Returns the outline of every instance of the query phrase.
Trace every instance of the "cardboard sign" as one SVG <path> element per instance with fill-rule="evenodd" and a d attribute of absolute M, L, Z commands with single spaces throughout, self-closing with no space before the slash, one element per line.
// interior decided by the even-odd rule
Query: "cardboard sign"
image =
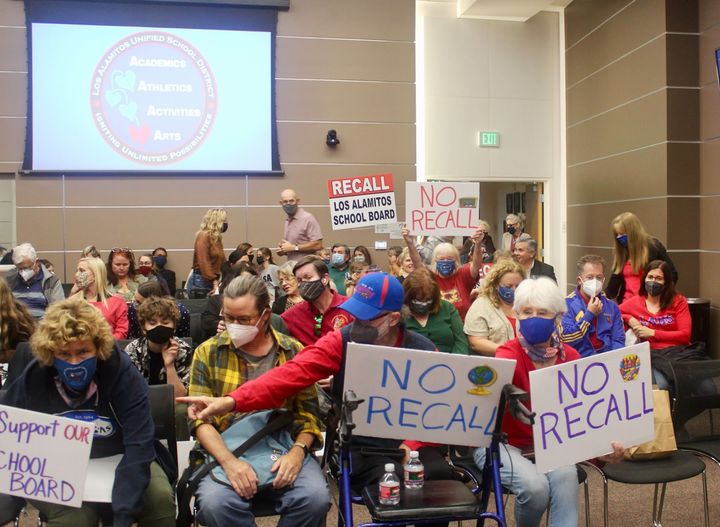
<path fill-rule="evenodd" d="M 610 453 L 612 441 L 617 441 L 628 447 L 654 439 L 653 403 L 649 343 L 643 343 L 556 366 L 530 372 L 532 408 L 537 414 L 533 428 L 537 472 L 544 473 L 556 468 Z"/>
<path fill-rule="evenodd" d="M 0 493 L 46 502 L 76 507 L 80 507 L 83 497 L 85 477 L 94 431 L 94 424 L 67 418 L 0 405 Z"/>
<path fill-rule="evenodd" d="M 348 178 L 327 180 L 331 215 L 331 225 L 333 230 L 339 230 L 397 222 L 396 205 L 392 174 L 379 174 L 381 175 L 360 176 Z"/>
<path fill-rule="evenodd" d="M 479 183 L 464 182 L 460 183 L 438 182 L 429 183 L 413 182 L 406 182 L 406 225 L 412 235 L 459 236 L 468 236 L 473 234 L 478 227 L 479 217 Z"/>
<path fill-rule="evenodd" d="M 489 446 L 497 412 L 497 407 L 503 386 L 511 381 L 516 361 L 476 356 L 455 355 L 431 351 L 423 351 L 349 343 L 347 351 L 344 390 L 352 390 L 365 401 L 354 414 L 355 434 L 374 437 L 417 440 L 468 446 Z"/>

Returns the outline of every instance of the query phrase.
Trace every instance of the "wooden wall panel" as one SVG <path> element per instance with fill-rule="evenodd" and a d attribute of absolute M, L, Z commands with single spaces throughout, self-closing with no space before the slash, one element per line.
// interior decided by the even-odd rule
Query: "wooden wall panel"
<path fill-rule="evenodd" d="M 0 86 L 2 86 L 2 97 L 0 97 L 0 117 L 12 116 L 25 118 L 27 109 L 27 75 L 23 73 L 9 72 L 0 72 Z"/>
<path fill-rule="evenodd" d="M 24 152 L 25 136 L 26 126 L 25 119 L 17 118 L 0 118 L 0 160 L 3 171 L 15 171 L 21 168 Z"/>
<path fill-rule="evenodd" d="M 602 1 L 592 0 L 574 0 L 565 8 L 566 42 L 566 47 L 571 47 L 577 44 L 580 39 L 585 38 L 590 33 L 608 20 L 608 18 L 619 12 L 624 8 L 633 3 L 634 0 L 606 0 Z"/>

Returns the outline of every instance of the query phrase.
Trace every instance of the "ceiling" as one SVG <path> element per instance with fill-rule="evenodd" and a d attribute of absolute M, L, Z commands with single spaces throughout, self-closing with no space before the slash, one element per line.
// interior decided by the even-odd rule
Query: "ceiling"
<path fill-rule="evenodd" d="M 542 10 L 550 8 L 561 8 L 566 6 L 573 0 L 431 0 L 431 3 L 444 4 L 455 4 L 458 18 L 475 18 L 501 20 L 526 21 Z"/>

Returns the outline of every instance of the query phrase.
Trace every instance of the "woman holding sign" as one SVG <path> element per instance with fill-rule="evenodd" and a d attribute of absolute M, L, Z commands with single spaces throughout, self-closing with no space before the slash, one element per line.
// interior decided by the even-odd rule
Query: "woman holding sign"
<path fill-rule="evenodd" d="M 479 272 L 483 264 L 482 250 L 474 251 L 472 260 L 467 264 L 461 266 L 459 251 L 451 243 L 440 243 L 434 248 L 429 268 L 435 274 L 443 299 L 455 306 L 463 321 L 472 301 L 470 294 L 479 278 Z M 416 270 L 424 266 L 422 259 L 407 228 L 402 228 L 402 234 Z M 479 227 L 471 238 L 476 245 L 480 243 L 484 235 L 483 228 Z"/>
<path fill-rule="evenodd" d="M 578 520 L 578 481 L 576 465 L 559 468 L 545 474 L 538 474 L 534 461 L 532 427 L 515 420 L 506 410 L 502 430 L 508 435 L 507 447 L 501 449 L 501 483 L 516 496 L 515 519 L 517 527 L 538 527 L 545 512 L 549 509 L 549 527 L 576 527 Z M 496 352 L 495 357 L 517 360 L 512 384 L 530 394 L 531 399 L 529 375 L 531 371 L 579 359 L 578 351 L 560 342 L 558 328 L 566 308 L 564 297 L 555 283 L 548 278 L 526 279 L 516 288 L 514 296 L 514 307 L 518 320 L 518 337 L 499 347 Z M 616 462 L 621 460 L 624 449 L 617 443 L 612 443 L 614 453 L 599 459 L 606 462 Z M 473 456 L 478 467 L 484 467 L 486 449 L 478 448 Z M 525 405 L 531 410 L 531 404 L 529 400 Z"/>
<path fill-rule="evenodd" d="M 30 363 L 21 376 L 10 387 L 1 402 L 6 405 L 95 423 L 95 434 L 92 440 L 91 459 L 123 454 L 115 471 L 112 492 L 112 526 L 128 527 L 136 522 L 141 526 L 175 526 L 175 510 L 173 492 L 167 477 L 155 460 L 155 450 L 153 445 L 154 429 L 148 398 L 148 386 L 127 355 L 115 348 L 110 328 L 99 311 L 88 303 L 75 298 L 52 304 L 31 339 L 32 350 L 37 360 Z M 19 474 L 28 483 L 24 488 L 35 497 L 30 502 L 47 517 L 49 525 L 64 525 L 78 527 L 97 525 L 101 505 L 84 503 L 80 509 L 50 502 L 50 490 L 56 482 L 51 474 Z"/>

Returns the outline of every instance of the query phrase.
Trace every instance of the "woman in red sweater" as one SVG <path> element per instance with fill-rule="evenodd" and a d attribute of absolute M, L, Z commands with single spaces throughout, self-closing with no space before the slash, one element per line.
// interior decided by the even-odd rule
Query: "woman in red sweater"
<path fill-rule="evenodd" d="M 129 325 L 127 304 L 122 297 L 113 295 L 108 290 L 106 267 L 103 261 L 98 258 L 87 257 L 79 260 L 74 278 L 75 284 L 73 289 L 79 292 L 72 296 L 82 298 L 99 310 L 110 326 L 114 340 L 126 339 Z"/>
<path fill-rule="evenodd" d="M 672 278 L 672 268 L 663 260 L 654 260 L 648 264 L 642 280 L 639 295 L 631 298 L 620 305 L 621 314 L 626 326 L 630 328 L 640 340 L 649 342 L 651 349 L 659 349 L 674 346 L 685 346 L 690 344 L 692 322 L 686 298 L 675 290 L 675 284 Z"/>

